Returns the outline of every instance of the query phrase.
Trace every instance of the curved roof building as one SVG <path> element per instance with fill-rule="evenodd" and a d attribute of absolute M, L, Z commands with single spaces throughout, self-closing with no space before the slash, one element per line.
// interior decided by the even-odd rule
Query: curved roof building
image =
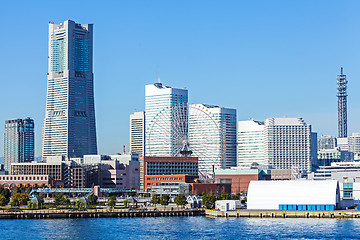
<path fill-rule="evenodd" d="M 340 200 L 338 183 L 336 180 L 316 181 L 295 181 L 289 180 L 291 181 L 251 181 L 249 187 L 247 199 L 247 209 L 268 210 L 278 210 L 280 205 L 332 205 L 337 206 Z"/>

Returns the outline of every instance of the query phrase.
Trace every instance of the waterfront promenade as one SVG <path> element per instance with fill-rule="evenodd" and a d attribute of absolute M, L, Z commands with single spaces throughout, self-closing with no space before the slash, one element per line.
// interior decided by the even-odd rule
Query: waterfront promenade
<path fill-rule="evenodd" d="M 205 211 L 202 209 L 193 209 L 155 210 L 115 210 L 117 209 L 109 210 L 90 210 L 92 209 L 84 211 L 68 210 L 21 210 L 13 212 L 7 211 L 0 212 L 0 219 L 42 219 L 65 218 L 104 218 L 135 217 L 164 217 L 187 216 L 200 216 L 205 214 Z"/>
<path fill-rule="evenodd" d="M 291 211 L 269 210 L 248 210 L 226 211 L 219 211 L 206 209 L 205 213 L 207 217 L 222 217 L 229 218 L 227 217 L 244 218 L 360 218 L 360 211 L 352 210 L 345 210 L 323 211 Z"/>

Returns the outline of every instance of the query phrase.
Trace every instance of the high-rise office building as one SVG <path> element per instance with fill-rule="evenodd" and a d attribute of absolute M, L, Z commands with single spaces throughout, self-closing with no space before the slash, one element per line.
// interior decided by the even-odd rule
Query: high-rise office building
<path fill-rule="evenodd" d="M 93 82 L 93 24 L 87 24 L 82 25 L 70 20 L 60 24 L 49 23 L 49 45 L 47 93 L 46 110 L 43 129 L 42 152 L 44 161 L 49 156 L 62 155 L 66 157 L 81 157 L 86 154 L 97 154 L 97 148 L 95 118 Z"/>
<path fill-rule="evenodd" d="M 358 154 L 360 153 L 360 133 L 353 133 L 352 135 L 348 137 L 349 151 L 350 152 Z"/>
<path fill-rule="evenodd" d="M 130 152 L 134 152 L 139 154 L 140 156 L 144 156 L 144 150 L 145 130 L 145 113 L 143 112 L 136 112 L 130 115 Z"/>
<path fill-rule="evenodd" d="M 186 126 L 182 127 L 176 126 L 174 122 L 186 122 L 187 115 L 188 93 L 187 89 L 179 89 L 163 85 L 160 83 L 155 83 L 154 85 L 145 85 L 145 156 L 174 156 L 174 152 L 178 152 L 177 150 L 178 144 L 174 142 L 178 133 L 175 129 L 182 129 L 187 132 Z M 165 113 L 161 115 L 161 119 L 158 118 L 160 112 Z M 162 122 L 156 125 L 155 122 L 160 120 Z M 182 111 L 177 111 L 179 107 Z"/>
<path fill-rule="evenodd" d="M 321 136 L 317 139 L 318 145 L 318 150 L 335 149 L 337 144 L 336 143 L 336 138 L 331 136 Z"/>
<path fill-rule="evenodd" d="M 236 166 L 237 157 L 236 150 L 236 109 L 231 109 L 213 105 L 201 104 L 193 104 L 189 106 L 189 137 L 190 149 L 193 153 L 193 156 L 199 157 L 199 171 L 205 173 L 212 173 L 213 164 L 215 169 L 228 168 Z"/>
<path fill-rule="evenodd" d="M 264 122 L 260 121 L 249 120 L 247 121 L 239 121 L 238 124 L 238 167 L 250 167 L 252 163 L 262 164 L 266 164 L 264 157 Z"/>
<path fill-rule="evenodd" d="M 19 163 L 30 162 L 34 160 L 34 121 L 29 118 L 25 119 L 14 119 L 5 121 L 4 146 L 4 169 L 9 172 L 10 170 L 11 163 Z"/>
<path fill-rule="evenodd" d="M 265 161 L 271 166 L 277 169 L 293 169 L 304 172 L 312 172 L 313 156 L 315 155 L 312 151 L 312 146 L 317 145 L 312 143 L 312 139 L 314 139 L 316 135 L 312 134 L 311 129 L 311 125 L 306 124 L 301 118 L 269 118 L 265 120 L 264 130 L 265 142 L 265 147 L 264 151 L 265 155 Z"/>

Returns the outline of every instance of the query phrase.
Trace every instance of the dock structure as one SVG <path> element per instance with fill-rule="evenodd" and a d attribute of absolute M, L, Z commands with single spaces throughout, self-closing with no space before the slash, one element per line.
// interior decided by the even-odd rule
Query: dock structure
<path fill-rule="evenodd" d="M 226 211 L 207 210 L 205 212 L 206 217 L 217 217 L 234 218 L 232 217 L 239 218 L 360 218 L 360 211 L 354 210 L 345 210 L 323 211 L 291 211 L 269 210 L 248 210 Z"/>
<path fill-rule="evenodd" d="M 69 218 L 111 218 L 134 217 L 167 217 L 190 216 L 201 216 L 205 214 L 205 211 L 202 209 L 186 209 L 182 210 L 174 210 L 160 211 L 156 210 L 148 211 L 129 211 L 123 210 L 103 211 L 99 211 L 91 210 L 87 211 L 55 210 L 30 210 L 14 212 L 5 212 L 7 211 L 0 212 L 0 219 L 46 219 Z"/>

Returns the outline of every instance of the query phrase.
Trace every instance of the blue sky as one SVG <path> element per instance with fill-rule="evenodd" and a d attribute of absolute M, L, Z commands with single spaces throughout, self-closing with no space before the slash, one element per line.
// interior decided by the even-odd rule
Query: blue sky
<path fill-rule="evenodd" d="M 182 1 L 3 1 L 0 10 L 1 33 L 0 84 L 0 121 L 4 127 L 5 119 L 32 117 L 36 125 L 36 156 L 41 155 L 41 129 L 45 110 L 48 37 L 48 22 L 60 23 L 70 18 L 79 23 L 94 23 L 94 55 L 95 99 L 97 123 L 98 149 L 100 154 L 113 154 L 122 150 L 123 145 L 129 146 L 129 113 L 144 110 L 144 85 L 156 82 L 158 72 L 164 84 L 189 89 L 189 102 L 214 104 L 238 109 L 238 121 L 253 118 L 260 120 L 270 117 L 303 117 L 319 135 L 337 135 L 337 123 L 336 76 L 342 65 L 349 81 L 348 114 L 349 133 L 360 131 L 360 93 L 360 67 L 360 1 Z M 3 154 L 3 130 L 0 126 L 0 157 Z"/>

